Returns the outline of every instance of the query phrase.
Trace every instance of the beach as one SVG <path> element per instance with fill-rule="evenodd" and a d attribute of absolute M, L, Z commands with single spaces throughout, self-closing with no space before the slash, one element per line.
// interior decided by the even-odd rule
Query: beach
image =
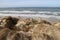
<path fill-rule="evenodd" d="M 0 8 L 0 40 L 60 40 L 60 8 L 38 8 L 40 7 L 35 8 L 31 7 L 33 8 Z"/>

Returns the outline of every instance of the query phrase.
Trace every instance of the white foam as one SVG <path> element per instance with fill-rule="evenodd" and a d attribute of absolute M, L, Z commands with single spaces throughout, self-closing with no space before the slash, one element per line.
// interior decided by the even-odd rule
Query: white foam
<path fill-rule="evenodd" d="M 43 15 L 51 15 L 49 16 L 53 15 L 58 16 L 56 15 L 60 14 L 60 12 L 56 12 L 44 11 L 10 11 L 4 10 L 6 11 L 0 11 L 0 14 L 19 14 L 17 15 L 22 14 L 27 14 L 25 15 L 30 14 L 36 15 L 34 14 Z"/>
<path fill-rule="evenodd" d="M 44 11 L 8 11 L 4 10 L 6 11 L 0 11 L 0 13 L 4 13 L 2 12 L 7 13 L 60 13 L 60 12 L 56 12 Z"/>
<path fill-rule="evenodd" d="M 37 13 L 34 11 L 0 11 L 0 13 Z"/>
<path fill-rule="evenodd" d="M 37 13 L 50 13 L 52 12 L 46 11 L 40 11 Z"/>
<path fill-rule="evenodd" d="M 60 18 L 60 16 L 48 15 L 43 15 L 35 14 L 37 15 L 25 14 L 0 14 L 0 16 L 21 16 L 32 17 L 44 17 L 48 18 L 51 17 L 55 17 Z"/>

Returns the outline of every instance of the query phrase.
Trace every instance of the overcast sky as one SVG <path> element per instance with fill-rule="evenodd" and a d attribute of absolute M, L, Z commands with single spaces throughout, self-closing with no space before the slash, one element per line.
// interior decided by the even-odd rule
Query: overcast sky
<path fill-rule="evenodd" d="M 0 0 L 0 7 L 60 7 L 60 0 Z"/>

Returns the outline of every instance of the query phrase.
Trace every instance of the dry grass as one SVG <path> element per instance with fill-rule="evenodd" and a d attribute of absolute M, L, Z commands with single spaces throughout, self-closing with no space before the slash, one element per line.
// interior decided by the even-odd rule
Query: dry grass
<path fill-rule="evenodd" d="M 53 24 L 44 19 L 38 18 L 39 19 L 29 18 L 24 19 L 22 18 L 16 18 L 9 16 L 5 16 L 7 17 L 1 17 L 0 20 L 0 40 L 60 40 L 60 30 L 57 28 L 60 26 L 56 27 L 56 24 L 52 25 Z M 59 25 L 60 25 L 60 24 L 59 23 Z"/>

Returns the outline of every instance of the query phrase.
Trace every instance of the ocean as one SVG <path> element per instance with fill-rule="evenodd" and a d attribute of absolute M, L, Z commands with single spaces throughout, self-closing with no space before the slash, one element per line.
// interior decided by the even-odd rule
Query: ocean
<path fill-rule="evenodd" d="M 52 18 L 50 17 L 60 18 L 60 7 L 13 7 L 9 8 L 0 8 L 0 16 L 21 16 L 34 17 L 43 17 L 50 18 L 48 17 Z"/>

